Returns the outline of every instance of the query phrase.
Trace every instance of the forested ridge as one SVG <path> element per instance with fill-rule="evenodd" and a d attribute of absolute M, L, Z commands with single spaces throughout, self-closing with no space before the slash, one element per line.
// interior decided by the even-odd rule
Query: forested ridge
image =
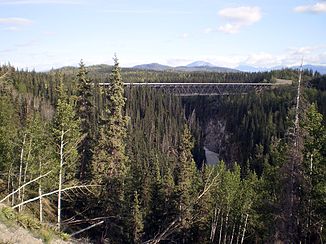
<path fill-rule="evenodd" d="M 1 66 L 0 74 L 0 200 L 20 212 L 26 211 L 35 215 L 40 221 L 55 224 L 57 229 L 71 234 L 77 238 L 87 238 L 94 243 L 272 243 L 277 241 L 287 243 L 322 243 L 326 238 L 325 225 L 326 213 L 326 135 L 325 126 L 326 106 L 325 77 L 307 70 L 302 73 L 301 97 L 298 112 L 296 106 L 298 71 L 286 70 L 258 73 L 162 72 L 127 69 L 121 70 L 116 57 L 114 67 L 86 67 L 82 61 L 78 69 L 68 68 L 48 72 L 20 71 L 8 66 Z M 291 86 L 237 96 L 181 98 L 155 90 L 123 87 L 123 82 L 274 82 L 276 78 L 294 80 Z M 220 163 L 214 166 L 205 164 L 202 150 L 204 135 L 203 128 L 209 120 L 222 119 L 226 124 L 226 131 L 231 135 Z M 109 82 L 108 88 L 101 89 L 99 82 Z M 299 115 L 299 127 L 295 123 L 296 113 Z"/>

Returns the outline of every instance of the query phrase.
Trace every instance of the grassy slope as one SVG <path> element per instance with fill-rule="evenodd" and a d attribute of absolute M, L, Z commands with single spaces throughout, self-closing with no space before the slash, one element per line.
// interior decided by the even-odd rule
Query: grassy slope
<path fill-rule="evenodd" d="M 36 219 L 28 214 L 22 213 L 18 213 L 14 210 L 4 205 L 0 205 L 0 243 L 73 243 L 68 241 L 69 237 L 68 235 L 57 231 L 52 227 L 42 224 Z"/>

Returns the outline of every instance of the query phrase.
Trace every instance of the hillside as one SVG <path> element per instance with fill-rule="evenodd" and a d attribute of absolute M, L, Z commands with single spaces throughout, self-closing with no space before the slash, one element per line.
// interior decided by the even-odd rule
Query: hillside
<path fill-rule="evenodd" d="M 57 232 L 52 228 L 43 224 L 40 224 L 38 220 L 34 219 L 31 215 L 23 214 L 18 214 L 10 208 L 4 205 L 5 204 L 0 204 L 0 243 L 9 243 L 32 244 L 39 244 L 43 243 L 58 244 L 66 244 L 81 243 L 83 242 L 72 241 L 68 241 L 69 236 L 62 233 Z"/>
<path fill-rule="evenodd" d="M 203 61 L 196 61 L 184 66 L 177 66 L 175 67 L 171 66 L 163 65 L 156 63 L 137 65 L 131 68 L 136 69 L 146 70 L 159 71 L 165 71 L 184 72 L 211 72 L 226 73 L 231 72 L 229 73 L 236 72 L 240 72 L 239 70 L 223 67 L 219 67 L 207 62 Z"/>

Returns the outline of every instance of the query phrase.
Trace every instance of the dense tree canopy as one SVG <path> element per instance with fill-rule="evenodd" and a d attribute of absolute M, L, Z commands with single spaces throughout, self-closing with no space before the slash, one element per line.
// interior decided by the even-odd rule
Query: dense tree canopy
<path fill-rule="evenodd" d="M 286 195 L 289 176 L 288 162 L 297 162 L 291 153 L 296 89 L 296 82 L 289 86 L 262 92 L 223 97 L 198 97 L 182 98 L 145 88 L 124 88 L 123 82 L 261 82 L 274 81 L 278 78 L 297 80 L 298 71 L 286 70 L 258 73 L 162 72 L 127 69 L 120 69 L 117 58 L 113 67 L 86 67 L 81 61 L 79 69 L 64 69 L 42 73 L 16 70 L 7 66 L 0 67 L 0 195 L 8 205 L 36 214 L 43 222 L 58 222 L 62 230 L 71 233 L 82 230 L 76 237 L 88 237 L 96 242 L 121 243 L 255 243 L 294 240 L 298 242 L 317 243 L 326 238 L 325 227 L 325 153 L 326 149 L 325 124 L 325 77 L 309 71 L 303 73 L 305 104 L 300 104 L 300 127 L 301 157 L 295 183 L 297 209 L 291 212 L 299 225 L 290 233 L 283 233 L 284 228 L 273 221 L 286 216 L 286 209 L 282 205 L 290 194 Z M 211 127 L 217 132 L 221 127 L 225 137 L 220 144 L 220 162 L 216 165 L 206 165 L 203 153 L 203 148 L 207 135 L 207 129 L 214 121 L 221 126 Z M 98 82 L 108 82 L 108 88 L 100 88 Z M 66 187 L 77 187 L 70 191 Z"/>

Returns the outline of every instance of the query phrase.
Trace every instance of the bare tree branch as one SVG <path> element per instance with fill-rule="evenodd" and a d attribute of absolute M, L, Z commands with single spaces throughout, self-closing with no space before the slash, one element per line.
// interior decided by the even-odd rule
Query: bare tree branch
<path fill-rule="evenodd" d="M 104 223 L 104 220 L 101 221 L 97 223 L 87 227 L 83 229 L 71 234 L 70 236 L 74 236 L 79 234 L 94 227 L 95 227 Z"/>
<path fill-rule="evenodd" d="M 0 203 L 4 201 L 14 194 L 20 190 L 24 187 L 44 177 L 51 173 L 51 171 L 47 172 L 46 174 L 39 176 L 36 178 L 24 184 L 20 187 L 11 193 L 1 200 L 0 199 Z"/>
<path fill-rule="evenodd" d="M 25 201 L 12 207 L 14 209 L 18 207 L 26 204 L 37 200 L 41 197 L 43 197 L 51 195 L 59 192 L 59 190 L 57 190 L 47 193 L 41 195 Z M 98 187 L 101 185 L 82 185 L 78 186 L 74 186 L 65 188 L 60 191 L 63 192 L 69 190 L 81 188 L 94 187 Z"/>

